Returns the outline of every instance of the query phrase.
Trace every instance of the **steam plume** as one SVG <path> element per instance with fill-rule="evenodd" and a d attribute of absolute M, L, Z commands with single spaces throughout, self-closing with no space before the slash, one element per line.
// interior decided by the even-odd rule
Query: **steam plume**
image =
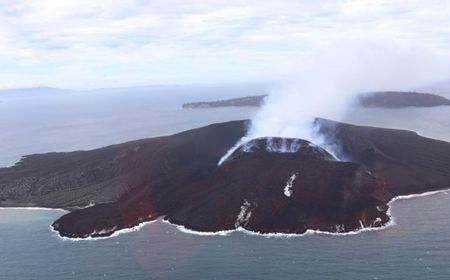
<path fill-rule="evenodd" d="M 321 52 L 311 60 L 305 62 L 295 70 L 296 75 L 282 86 L 275 89 L 271 92 L 264 105 L 252 121 L 249 131 L 220 161 L 219 165 L 240 145 L 252 139 L 262 137 L 279 137 L 302 138 L 322 147 L 332 154 L 336 154 L 336 146 L 329 146 L 323 136 L 317 133 L 317 127 L 313 126 L 316 117 L 326 118 L 338 121 L 342 119 L 349 106 L 353 105 L 357 93 L 380 90 L 410 90 L 427 83 L 437 80 L 440 72 L 436 59 L 427 52 L 401 48 L 389 49 L 376 44 L 368 44 L 364 45 L 352 43 L 351 47 L 347 44 L 340 44 L 344 47 L 326 50 Z"/>

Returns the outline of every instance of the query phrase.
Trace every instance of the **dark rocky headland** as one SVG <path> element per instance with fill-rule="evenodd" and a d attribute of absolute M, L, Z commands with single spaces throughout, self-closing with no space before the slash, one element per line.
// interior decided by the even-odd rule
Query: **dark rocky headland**
<path fill-rule="evenodd" d="M 52 226 L 61 236 L 81 238 L 107 236 L 118 230 L 135 226 L 143 222 L 161 218 L 195 231 L 212 232 L 240 228 L 263 233 L 303 233 L 309 229 L 331 232 L 345 232 L 357 230 L 363 227 L 380 227 L 389 222 L 388 201 L 397 196 L 450 188 L 450 143 L 426 138 L 409 131 L 350 125 L 317 118 L 316 123 L 331 142 L 343 148 L 340 156 L 347 161 L 338 161 L 325 150 L 302 139 L 262 138 L 253 140 L 239 147 L 222 165 L 218 166 L 219 159 L 246 133 L 248 121 L 238 121 L 216 124 L 168 136 L 140 140 L 89 151 L 29 155 L 13 167 L 0 169 L 0 207 L 33 206 L 67 209 L 71 211 L 54 222 Z M 86 208 L 81 208 L 92 203 L 96 205 Z"/>

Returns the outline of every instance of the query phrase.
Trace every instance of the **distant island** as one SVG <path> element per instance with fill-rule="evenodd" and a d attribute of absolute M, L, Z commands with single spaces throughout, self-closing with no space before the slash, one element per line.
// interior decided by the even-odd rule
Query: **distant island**
<path fill-rule="evenodd" d="M 390 222 L 389 201 L 398 196 L 447 189 L 450 185 L 450 143 L 423 137 L 409 131 L 351 125 L 317 118 L 316 125 L 332 144 L 341 146 L 342 156 L 348 161 L 339 161 L 322 148 L 302 139 L 288 138 L 259 138 L 243 144 L 219 167 L 219 160 L 246 132 L 248 121 L 236 121 L 211 125 L 168 136 L 139 140 L 88 151 L 28 155 L 13 167 L 0 169 L 0 207 L 35 207 L 64 208 L 71 211 L 55 221 L 51 226 L 61 237 L 80 238 L 109 236 L 119 230 L 133 227 L 142 223 L 159 219 L 199 232 L 213 232 L 240 229 L 261 233 L 305 233 L 308 229 L 334 233 L 342 233 L 369 228 L 379 228 Z"/>
<path fill-rule="evenodd" d="M 373 108 L 394 108 L 417 107 L 425 107 L 446 106 L 450 105 L 450 100 L 444 97 L 438 95 L 426 93 L 409 92 L 385 91 L 383 92 L 375 92 L 360 94 L 358 95 L 356 104 L 364 107 Z M 244 106 L 253 107 L 258 107 L 262 106 L 267 95 L 260 95 L 256 96 L 250 96 L 225 100 L 212 101 L 208 102 L 200 102 L 186 103 L 182 105 L 182 108 L 187 109 L 217 108 L 220 107 L 240 107 Z"/>
<path fill-rule="evenodd" d="M 20 97 L 25 95 L 29 95 L 34 96 L 32 95 L 49 94 L 59 94 L 75 92 L 74 90 L 62 89 L 58 88 L 46 87 L 42 86 L 40 87 L 21 88 L 5 89 L 0 89 L 0 97 Z"/>
<path fill-rule="evenodd" d="M 410 92 L 406 92 L 387 91 L 383 92 L 378 92 L 362 94 L 359 97 L 359 104 L 364 107 L 385 108 L 393 108 L 416 107 L 427 107 L 446 106 L 450 106 L 450 100 L 444 97 L 438 95 L 426 93 Z"/>
<path fill-rule="evenodd" d="M 258 107 L 262 106 L 267 95 L 259 95 L 255 96 L 251 96 L 222 100 L 207 102 L 200 102 L 186 103 L 182 105 L 182 108 L 187 109 L 211 108 L 224 107 Z"/>

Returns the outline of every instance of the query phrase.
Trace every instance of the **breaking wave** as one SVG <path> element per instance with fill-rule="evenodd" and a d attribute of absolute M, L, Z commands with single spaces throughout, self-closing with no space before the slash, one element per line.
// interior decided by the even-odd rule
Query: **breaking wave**
<path fill-rule="evenodd" d="M 391 220 L 383 226 L 379 227 L 362 227 L 358 230 L 347 232 L 330 232 L 318 230 L 309 229 L 304 233 L 300 234 L 294 233 L 264 233 L 252 231 L 239 227 L 237 229 L 220 231 L 214 232 L 202 232 L 189 229 L 182 225 L 173 224 L 166 220 L 162 220 L 163 223 L 166 223 L 176 227 L 179 231 L 190 234 L 201 236 L 227 236 L 233 233 L 238 232 L 254 236 L 259 236 L 269 238 L 285 238 L 300 237 L 319 234 L 319 235 L 340 236 L 350 236 L 366 232 L 384 230 L 393 226 L 396 225 L 395 220 L 391 213 L 392 209 L 392 205 L 395 201 L 433 195 L 441 193 L 448 194 L 450 189 L 446 189 L 448 190 L 443 190 L 427 192 L 420 194 L 414 194 L 410 195 L 398 196 L 389 201 L 388 206 L 387 214 Z"/>
<path fill-rule="evenodd" d="M 91 241 L 108 239 L 116 237 L 120 235 L 137 231 L 146 226 L 153 223 L 155 223 L 159 220 L 151 220 L 153 221 L 149 221 L 143 222 L 131 228 L 126 228 L 115 231 L 110 235 L 109 236 L 93 237 L 90 236 L 85 238 L 71 238 L 63 236 L 60 235 L 58 231 L 54 230 L 54 229 L 51 224 L 50 226 L 49 226 L 52 232 L 56 233 L 56 236 L 61 239 L 65 241 Z M 113 230 L 111 229 L 105 229 L 106 232 Z M 98 233 L 100 232 L 95 232 Z"/>

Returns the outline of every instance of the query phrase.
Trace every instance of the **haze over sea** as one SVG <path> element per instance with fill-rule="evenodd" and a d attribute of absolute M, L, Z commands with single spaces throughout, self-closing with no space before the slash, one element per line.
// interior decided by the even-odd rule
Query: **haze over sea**
<path fill-rule="evenodd" d="M 295 277 L 301 279 L 447 279 L 450 274 L 450 194 L 440 193 L 428 196 L 396 201 L 391 206 L 396 225 L 387 229 L 346 236 L 312 235 L 289 238 L 269 238 L 236 232 L 226 236 L 200 236 L 180 232 L 174 226 L 158 222 L 147 225 L 137 231 L 102 240 L 90 241 L 70 241 L 60 239 L 48 226 L 64 212 L 53 210 L 0 209 L 0 279 L 208 279 L 291 279 Z M 170 134 L 213 123 L 253 117 L 256 108 L 224 108 L 193 110 L 181 110 L 181 104 L 188 101 L 209 100 L 267 93 L 267 88 L 262 85 L 227 86 L 154 87 L 76 92 L 42 92 L 38 94 L 0 95 L 0 166 L 11 166 L 25 154 L 59 151 L 85 150 L 136 139 Z M 450 106 L 431 108 L 380 109 L 355 108 L 350 110 L 344 120 L 351 123 L 415 130 L 424 136 L 450 141 Z"/>

